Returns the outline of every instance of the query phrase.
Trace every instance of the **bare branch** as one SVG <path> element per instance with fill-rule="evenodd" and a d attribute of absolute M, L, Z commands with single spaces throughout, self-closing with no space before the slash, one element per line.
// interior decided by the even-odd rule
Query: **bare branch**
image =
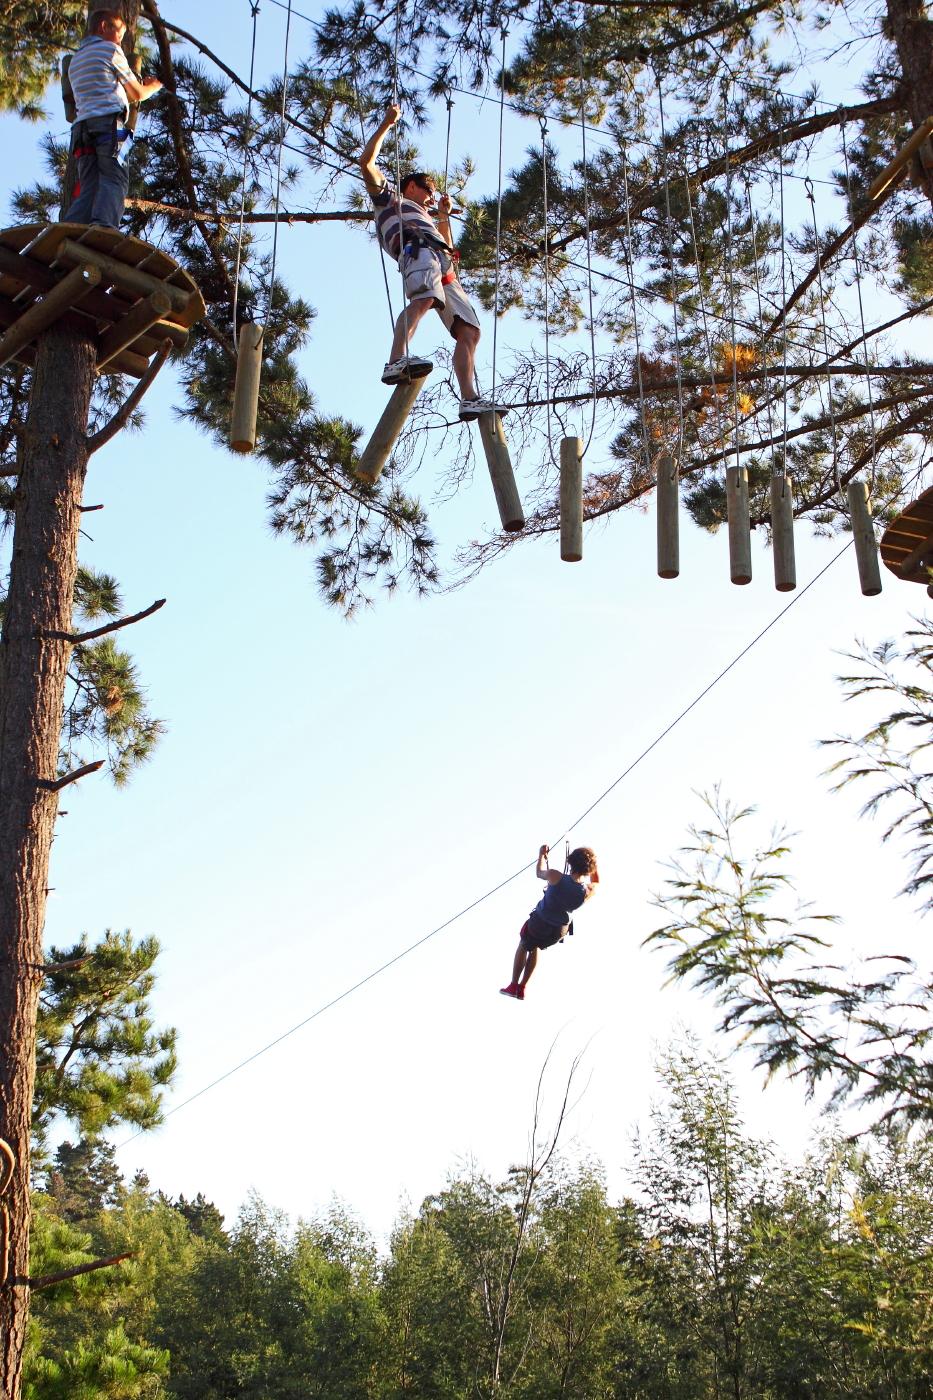
<path fill-rule="evenodd" d="M 165 605 L 166 599 L 163 598 L 155 602 L 146 609 L 135 614 L 86 632 L 80 633 L 70 633 L 51 631 L 44 633 L 45 638 L 66 641 L 74 645 L 81 644 L 104 636 L 136 623 L 150 616 L 160 609 Z"/>
<path fill-rule="evenodd" d="M 112 1267 L 135 1257 L 135 1251 L 97 1260 L 56 1273 L 34 1278 L 13 1278 L 6 1287 L 25 1286 L 34 1291 L 108 1267 Z"/>
<path fill-rule="evenodd" d="M 57 780 L 48 780 L 40 779 L 36 780 L 36 785 L 41 789 L 52 792 L 57 792 L 74 782 L 101 769 L 104 765 L 104 760 L 99 760 L 86 765 Z"/>
<path fill-rule="evenodd" d="M 309 211 L 290 211 L 282 209 L 277 216 L 274 212 L 245 212 L 242 217 L 245 224 L 262 224 L 280 222 L 290 224 L 300 223 L 347 222 L 370 222 L 374 216 L 373 212 L 346 210 L 313 212 Z M 241 217 L 239 211 L 234 211 L 219 213 L 179 207 L 148 200 L 127 198 L 126 204 L 143 212 L 185 222 L 200 223 L 238 224 Z"/>
<path fill-rule="evenodd" d="M 173 348 L 172 340 L 166 338 L 150 363 L 146 371 L 137 383 L 122 406 L 103 428 L 87 440 L 88 452 L 91 456 L 121 431 L 145 395 L 168 358 Z"/>

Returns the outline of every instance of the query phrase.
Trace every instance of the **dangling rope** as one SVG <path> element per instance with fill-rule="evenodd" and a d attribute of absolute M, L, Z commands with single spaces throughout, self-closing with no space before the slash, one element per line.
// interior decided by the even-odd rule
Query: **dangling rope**
<path fill-rule="evenodd" d="M 781 257 L 781 305 L 786 306 L 787 299 L 786 276 L 786 242 L 785 219 L 784 178 L 784 130 L 783 125 L 780 130 L 779 147 L 779 178 Z M 782 342 L 783 383 L 782 404 L 783 409 L 782 474 L 785 492 L 786 490 L 788 427 L 788 339 L 787 316 L 782 318 Z"/>
<path fill-rule="evenodd" d="M 871 489 L 874 490 L 877 462 L 877 439 L 874 412 L 871 367 L 871 351 L 866 329 L 861 283 L 862 278 L 860 257 L 858 249 L 858 232 L 854 215 L 854 204 L 852 191 L 844 120 L 841 120 L 841 132 L 850 222 L 853 228 L 853 254 L 860 321 L 862 336 L 865 347 L 867 397 L 868 397 L 872 460 L 871 473 Z"/>
<path fill-rule="evenodd" d="M 582 148 L 582 167 L 589 323 L 592 390 L 593 394 L 590 429 L 580 457 L 585 456 L 594 436 L 597 407 L 597 375 L 591 233 L 591 224 L 587 161 L 585 103 L 586 96 L 582 32 L 578 30 L 577 38 L 580 90 L 580 117 Z"/>
<path fill-rule="evenodd" d="M 258 0 L 249 0 L 252 16 L 252 36 L 249 78 L 249 95 L 244 133 L 244 145 L 241 181 L 241 196 L 236 260 L 234 274 L 234 288 L 232 313 L 234 342 L 235 348 L 238 334 L 238 313 L 239 285 L 244 237 L 245 219 L 246 186 L 252 123 L 252 109 L 253 99 L 258 16 L 260 7 Z"/>
<path fill-rule="evenodd" d="M 732 196 L 732 171 L 727 134 L 726 139 L 726 192 L 727 214 L 727 264 L 730 311 L 730 332 L 732 348 L 733 412 L 733 420 L 736 466 L 737 471 L 741 468 L 741 454 L 738 393 L 738 345 L 736 335 L 735 289 L 734 266 L 734 234 Z M 728 133 L 728 87 L 723 88 L 723 131 Z"/>
<path fill-rule="evenodd" d="M 822 258 L 820 254 L 820 242 L 816 214 L 814 189 L 812 181 L 806 176 L 804 183 L 807 197 L 811 206 L 817 263 L 818 283 L 824 352 L 827 370 L 827 385 L 828 407 L 831 427 L 833 458 L 833 469 L 841 504 L 845 504 L 846 496 L 840 475 L 837 427 L 835 414 L 825 301 L 822 272 Z"/>
<path fill-rule="evenodd" d="M 385 250 L 377 236 L 377 244 L 380 254 L 380 259 L 386 295 L 391 328 L 394 333 L 395 320 L 388 275 L 385 260 Z M 358 83 L 358 69 L 351 74 L 357 113 L 360 122 L 362 146 L 366 145 L 366 133 L 363 114 L 363 110 Z"/>
<path fill-rule="evenodd" d="M 551 434 L 551 415 L 553 406 L 551 400 L 549 341 L 549 281 L 550 277 L 549 238 L 548 184 L 547 173 L 547 137 L 548 125 L 546 117 L 539 116 L 542 144 L 542 186 L 544 227 L 543 244 L 543 280 L 546 396 L 547 400 L 546 432 L 549 455 L 553 466 L 559 470 L 559 465 L 554 455 Z"/>
<path fill-rule="evenodd" d="M 678 301 L 677 296 L 669 180 L 667 158 L 667 148 L 662 86 L 660 76 L 655 69 L 655 80 L 658 89 L 662 166 L 666 213 L 666 226 L 671 279 L 671 294 L 673 317 L 679 432 L 677 457 L 679 462 L 683 451 L 684 431 L 682 376 L 681 352 L 679 334 Z"/>
<path fill-rule="evenodd" d="M 452 117 L 452 111 L 454 104 L 451 94 L 451 89 L 447 87 L 445 93 L 446 107 L 447 111 L 445 153 L 443 185 L 443 192 L 447 193 L 449 169 Z"/>
<path fill-rule="evenodd" d="M 706 302 L 693 207 L 689 176 L 685 174 L 684 182 L 697 280 L 698 294 L 706 353 L 710 371 L 711 390 L 715 409 L 719 440 L 725 448 L 726 434 L 723 422 L 723 412 L 716 375 L 715 363 L 706 307 Z"/>
<path fill-rule="evenodd" d="M 635 342 L 635 356 L 642 436 L 647 470 L 650 476 L 652 465 L 647 426 L 637 310 L 635 292 L 629 188 L 626 153 L 623 146 L 621 150 L 623 182 L 623 194 L 625 218 L 625 257 L 629 275 L 629 286 Z"/>
<path fill-rule="evenodd" d="M 404 264 L 405 248 L 404 221 L 402 203 L 400 141 L 397 123 L 394 135 L 395 144 L 396 199 L 399 222 L 399 266 L 402 273 L 402 313 L 404 320 L 404 341 L 406 359 L 409 354 L 409 328 L 408 301 L 405 288 Z M 401 108 L 400 95 L 399 73 L 401 33 L 402 0 L 396 0 L 393 64 L 393 97 L 394 105 Z"/>
<path fill-rule="evenodd" d="M 283 156 L 285 143 L 287 108 L 289 47 L 292 16 L 292 2 L 288 0 L 283 67 L 283 82 L 280 118 L 281 126 L 281 134 L 278 153 L 273 244 L 266 325 L 271 323 L 277 257 Z"/>
<path fill-rule="evenodd" d="M 499 299 L 500 285 L 503 163 L 505 70 L 507 27 L 503 26 L 501 33 L 502 50 L 501 56 L 498 154 L 497 208 L 496 219 L 494 312 L 492 358 L 492 380 L 491 399 L 495 404 L 497 361 L 497 337 L 500 309 Z M 448 143 L 449 141 L 449 114 L 450 108 L 448 105 Z"/>

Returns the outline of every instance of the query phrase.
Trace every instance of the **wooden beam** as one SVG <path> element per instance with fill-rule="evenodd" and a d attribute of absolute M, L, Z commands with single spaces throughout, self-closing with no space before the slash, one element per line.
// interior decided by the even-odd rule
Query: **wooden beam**
<path fill-rule="evenodd" d="M 174 286 L 164 280 L 73 240 L 64 238 L 58 249 L 58 256 L 69 262 L 90 264 L 99 270 L 107 279 L 118 287 L 138 296 L 145 296 L 156 291 L 164 291 L 170 298 L 173 311 L 184 312 L 192 296 L 197 294 Z"/>
<path fill-rule="evenodd" d="M 86 292 L 99 283 L 101 274 L 97 268 L 89 265 L 77 266 L 59 282 L 39 301 L 30 306 L 5 333 L 0 339 L 0 366 L 5 365 L 49 327 Z"/>
<path fill-rule="evenodd" d="M 742 586 L 751 582 L 752 574 L 748 473 L 746 467 L 732 466 L 727 469 L 726 481 L 731 582 Z"/>
<path fill-rule="evenodd" d="M 402 382 L 395 386 L 370 440 L 353 469 L 356 476 L 371 484 L 375 484 L 389 458 L 417 396 L 426 385 L 427 375 Z"/>
<path fill-rule="evenodd" d="M 231 416 L 230 445 L 233 451 L 243 454 L 253 452 L 256 444 L 258 409 L 262 367 L 264 328 L 261 324 L 246 322 L 241 326 L 239 334 L 233 407 Z"/>
<path fill-rule="evenodd" d="M 903 172 L 909 162 L 925 142 L 933 133 L 933 116 L 930 116 L 913 132 L 905 144 L 896 154 L 888 165 L 875 179 L 869 187 L 868 196 L 869 201 L 877 200 Z"/>
<path fill-rule="evenodd" d="M 0 245 L 0 274 L 7 275 L 40 292 L 47 292 L 57 285 L 60 279 L 48 266 Z M 103 290 L 95 289 L 87 294 L 82 300 L 79 314 L 88 315 L 110 323 L 120 320 L 127 313 L 127 303 Z M 173 331 L 184 334 L 180 327 L 172 327 Z"/>
<path fill-rule="evenodd" d="M 897 564 L 896 569 L 897 574 L 906 579 L 910 579 L 912 575 L 926 557 L 933 555 L 933 532 L 923 540 Z"/>
<path fill-rule="evenodd" d="M 99 343 L 97 367 L 99 373 L 121 352 L 132 346 L 142 334 L 160 321 L 171 309 L 171 298 L 163 291 L 157 291 L 135 304 L 125 317 L 104 334 Z"/>
<path fill-rule="evenodd" d="M 524 529 L 525 521 L 521 500 L 515 480 L 508 447 L 505 439 L 500 414 L 493 412 L 480 414 L 477 420 L 502 526 L 506 532 L 513 533 Z"/>

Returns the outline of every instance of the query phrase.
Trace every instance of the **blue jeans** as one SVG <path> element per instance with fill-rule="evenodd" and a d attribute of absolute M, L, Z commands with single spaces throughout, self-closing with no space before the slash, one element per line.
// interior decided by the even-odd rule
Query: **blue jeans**
<path fill-rule="evenodd" d="M 85 119 L 74 127 L 74 141 L 80 153 L 77 158 L 79 193 L 73 200 L 65 216 L 65 222 L 97 224 L 118 228 L 123 215 L 128 185 L 128 174 L 121 155 L 123 145 L 128 136 L 122 125 L 122 117 L 103 116 Z"/>

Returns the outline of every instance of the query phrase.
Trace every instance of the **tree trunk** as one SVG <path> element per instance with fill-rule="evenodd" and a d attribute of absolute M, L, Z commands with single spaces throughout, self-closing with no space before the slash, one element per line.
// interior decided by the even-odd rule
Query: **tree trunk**
<path fill-rule="evenodd" d="M 0 647 L 0 1133 L 15 1154 L 16 1168 L 7 1198 L 11 1220 L 7 1283 L 0 1291 L 0 1398 L 20 1400 L 22 1354 L 29 1306 L 30 1130 L 35 1068 L 35 1035 L 50 851 L 59 797 L 48 785 L 56 779 L 69 644 L 48 638 L 48 633 L 71 631 L 82 492 L 88 459 L 86 429 L 94 379 L 95 347 L 89 334 L 55 325 L 40 339 L 26 427 L 20 450 L 10 583 Z"/>
<path fill-rule="evenodd" d="M 915 129 L 933 113 L 933 21 L 927 18 L 924 0 L 887 0 L 887 22 L 889 31 L 898 52 L 906 86 L 905 105 Z M 917 160 L 913 168 L 922 170 L 922 185 L 928 198 L 933 206 L 933 171 Z"/>

